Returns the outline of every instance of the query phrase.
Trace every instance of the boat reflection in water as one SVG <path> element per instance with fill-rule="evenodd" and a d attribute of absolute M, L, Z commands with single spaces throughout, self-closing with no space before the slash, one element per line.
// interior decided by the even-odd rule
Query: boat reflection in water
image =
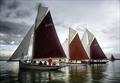
<path fill-rule="evenodd" d="M 72 65 L 74 66 L 70 66 L 69 69 L 69 83 L 87 83 L 89 80 L 88 81 L 89 77 L 88 69 L 87 65 Z"/>
<path fill-rule="evenodd" d="M 90 72 L 91 76 L 91 83 L 100 83 L 104 82 L 104 81 L 106 77 L 105 71 L 106 73 L 107 65 L 105 64 L 92 64 L 91 66 L 90 64 L 90 69 L 89 69 L 91 73 Z"/>
<path fill-rule="evenodd" d="M 56 83 L 65 83 L 65 80 L 63 75 L 65 75 L 65 72 L 61 71 L 62 70 L 54 71 L 41 71 L 33 70 L 35 71 L 31 70 L 27 71 L 29 70 L 24 71 L 26 70 L 20 70 L 19 73 L 19 77 L 20 83 L 45 83 L 49 82 Z"/>

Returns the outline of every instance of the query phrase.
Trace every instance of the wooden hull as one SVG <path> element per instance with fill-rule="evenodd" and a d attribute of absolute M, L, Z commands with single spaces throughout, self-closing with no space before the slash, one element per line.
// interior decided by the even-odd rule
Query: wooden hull
<path fill-rule="evenodd" d="M 86 61 L 81 61 L 81 64 L 88 64 L 90 62 Z"/>
<path fill-rule="evenodd" d="M 109 61 L 98 62 L 86 61 L 81 61 L 81 64 L 105 64 Z"/>
<path fill-rule="evenodd" d="M 89 64 L 106 64 L 108 62 L 89 62 Z"/>
<path fill-rule="evenodd" d="M 76 63 L 68 62 L 65 64 L 82 64 L 80 63 Z"/>
<path fill-rule="evenodd" d="M 45 65 L 37 65 L 28 63 L 20 62 L 19 65 L 20 70 L 21 69 L 34 70 L 47 71 L 53 70 L 57 70 L 61 68 L 66 67 L 61 65 L 62 66 L 51 65 L 53 66 Z"/>

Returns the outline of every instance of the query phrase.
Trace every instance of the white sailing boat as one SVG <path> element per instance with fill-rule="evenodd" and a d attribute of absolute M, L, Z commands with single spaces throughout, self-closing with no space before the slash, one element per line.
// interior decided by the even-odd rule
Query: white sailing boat
<path fill-rule="evenodd" d="M 19 60 L 19 68 L 30 69 L 47 70 L 56 70 L 60 68 L 65 67 L 64 65 L 39 65 L 36 63 L 32 63 L 31 61 L 35 61 L 46 60 L 51 57 L 53 59 L 61 59 L 66 58 L 65 54 L 59 40 L 54 26 L 50 12 L 47 7 L 43 7 L 39 5 L 38 10 L 37 19 L 36 17 L 35 25 L 32 26 L 32 27 L 28 32 L 16 50 L 10 58 L 9 61 L 14 60 Z M 26 61 L 26 59 L 24 57 L 28 56 L 28 50 L 30 45 L 30 41 L 32 37 L 33 38 L 32 53 L 32 58 L 31 56 L 30 62 Z M 30 36 L 34 35 L 33 36 L 33 37 Z"/>

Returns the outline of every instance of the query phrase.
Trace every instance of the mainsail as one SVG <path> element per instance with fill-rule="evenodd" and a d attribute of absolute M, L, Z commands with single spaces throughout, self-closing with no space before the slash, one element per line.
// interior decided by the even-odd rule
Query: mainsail
<path fill-rule="evenodd" d="M 86 51 L 85 51 L 83 46 L 80 40 L 78 33 L 77 33 L 74 38 L 69 45 L 69 52 L 70 60 L 83 60 L 88 59 L 88 57 Z"/>
<path fill-rule="evenodd" d="M 33 59 L 46 58 L 50 58 L 48 57 L 55 58 L 64 58 L 66 57 L 62 47 L 59 40 L 54 26 L 50 12 L 49 10 L 46 15 L 42 21 L 38 26 L 34 33 L 34 41 L 33 45 L 34 43 L 33 48 L 34 48 L 33 51 Z"/>
<path fill-rule="evenodd" d="M 33 25 L 24 38 L 18 47 L 10 58 L 9 61 L 14 60 L 19 60 L 25 56 L 28 55 L 29 46 L 31 37 L 33 31 L 34 25 Z"/>
<path fill-rule="evenodd" d="M 99 45 L 99 44 L 96 39 L 95 37 L 92 43 L 91 42 L 90 51 L 90 56 L 92 60 L 102 60 L 107 59 L 107 58 Z"/>

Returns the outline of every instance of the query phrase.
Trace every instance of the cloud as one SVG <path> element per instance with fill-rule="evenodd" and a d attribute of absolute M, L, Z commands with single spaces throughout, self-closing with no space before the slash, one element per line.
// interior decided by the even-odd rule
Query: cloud
<path fill-rule="evenodd" d="M 0 44 L 19 44 L 20 42 L 23 38 L 27 32 L 28 30 L 34 22 L 36 14 L 36 3 L 33 3 L 33 5 L 30 4 L 32 4 L 31 2 L 27 3 L 29 2 L 25 3 L 24 1 L 12 0 L 0 0 Z M 32 5 L 29 7 L 27 6 Z"/>
<path fill-rule="evenodd" d="M 1 9 L 0 14 L 0 20 L 4 20 L 2 19 L 9 21 L 21 23 L 19 22 L 25 22 L 27 24 L 32 25 L 34 21 L 36 14 L 37 11 L 36 6 L 36 2 L 32 3 L 33 1 L 28 2 L 26 1 L 12 0 L 2 0 L 4 1 L 0 1 L 2 2 L 0 6 L 0 11 Z"/>
<path fill-rule="evenodd" d="M 28 26 L 23 23 L 22 24 L 9 22 L 10 21 L 0 21 L 0 38 L 1 42 L 0 43 L 4 44 L 2 43 L 7 44 L 11 44 L 11 42 L 16 41 L 16 43 L 20 42 L 20 40 L 24 37 L 22 36 L 26 36 L 25 35 L 28 30 L 30 26 Z"/>

